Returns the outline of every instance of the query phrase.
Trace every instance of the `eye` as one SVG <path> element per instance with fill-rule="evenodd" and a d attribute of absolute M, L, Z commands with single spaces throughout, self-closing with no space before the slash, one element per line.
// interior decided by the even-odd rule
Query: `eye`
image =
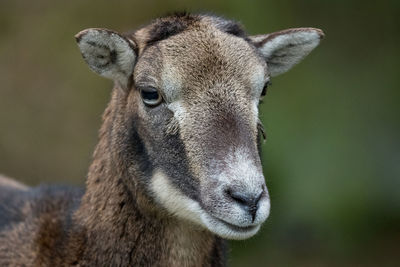
<path fill-rule="evenodd" d="M 266 95 L 268 87 L 268 86 L 272 85 L 271 84 L 269 79 L 264 85 L 261 95 L 261 97 L 264 97 Z"/>
<path fill-rule="evenodd" d="M 162 99 L 161 95 L 156 88 L 152 87 L 144 87 L 146 88 L 141 88 L 140 91 L 141 97 L 144 103 L 149 106 L 155 106 L 159 105 L 162 101 Z"/>

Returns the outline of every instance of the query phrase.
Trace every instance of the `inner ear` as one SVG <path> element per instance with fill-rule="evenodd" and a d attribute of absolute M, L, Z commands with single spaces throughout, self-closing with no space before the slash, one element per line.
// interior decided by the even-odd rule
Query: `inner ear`
<path fill-rule="evenodd" d="M 130 77 L 133 71 L 137 56 L 135 51 L 136 45 L 133 41 L 116 32 L 105 29 L 96 29 L 92 28 L 81 31 L 75 36 L 82 55 L 89 66 L 91 70 L 104 77 L 114 80 L 120 86 L 124 89 L 128 87 Z"/>
<path fill-rule="evenodd" d="M 287 71 L 302 60 L 306 56 L 317 46 L 324 35 L 320 29 L 310 28 L 295 28 L 264 35 L 251 36 L 250 39 L 265 59 L 271 76 L 276 76 Z"/>

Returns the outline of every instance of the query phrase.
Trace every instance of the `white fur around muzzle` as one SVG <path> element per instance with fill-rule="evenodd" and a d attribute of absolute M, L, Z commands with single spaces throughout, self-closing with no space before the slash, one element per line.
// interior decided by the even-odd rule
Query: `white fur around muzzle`
<path fill-rule="evenodd" d="M 158 169 L 154 174 L 151 180 L 151 189 L 157 202 L 170 213 L 180 218 L 191 222 L 197 225 L 204 227 L 213 233 L 223 238 L 240 240 L 248 238 L 256 234 L 259 230 L 261 225 L 267 218 L 269 216 L 270 206 L 269 198 L 265 198 L 260 201 L 256 223 L 246 226 L 237 226 L 235 222 L 231 222 L 226 220 L 222 220 L 212 215 L 207 211 L 201 207 L 199 203 L 188 197 L 171 183 L 168 176 Z"/>

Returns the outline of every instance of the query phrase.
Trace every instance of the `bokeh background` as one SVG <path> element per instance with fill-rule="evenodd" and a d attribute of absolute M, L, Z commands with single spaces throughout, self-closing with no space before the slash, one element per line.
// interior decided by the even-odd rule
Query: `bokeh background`
<path fill-rule="evenodd" d="M 112 83 L 91 73 L 81 58 L 73 37 L 78 31 L 90 27 L 105 27 L 125 32 L 146 23 L 151 19 L 175 10 L 208 11 L 241 21 L 250 34 L 267 33 L 291 27 L 311 26 L 323 29 L 327 35 L 321 45 L 299 65 L 284 75 L 274 78 L 266 99 L 260 108 L 261 117 L 266 127 L 268 139 L 263 148 L 263 163 L 272 202 L 271 217 L 258 235 L 250 240 L 231 243 L 230 266 L 398 266 L 400 247 L 400 88 L 399 81 L 400 1 L 386 1 L 315 0 L 307 1 L 285 0 L 185 1 L 181 0 L 105 1 L 1 0 L 0 8 L 0 172 L 18 179 L 30 185 L 42 183 L 58 183 L 83 185 L 101 121 L 101 115 L 108 100 Z"/>

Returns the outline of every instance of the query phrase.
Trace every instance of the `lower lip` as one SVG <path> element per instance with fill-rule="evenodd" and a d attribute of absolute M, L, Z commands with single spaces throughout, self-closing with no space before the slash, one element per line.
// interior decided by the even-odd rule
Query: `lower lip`
<path fill-rule="evenodd" d="M 218 222 L 223 224 L 227 227 L 236 232 L 241 232 L 243 233 L 252 231 L 258 227 L 258 225 L 255 225 L 242 227 L 235 225 L 232 224 L 220 219 L 213 216 L 214 219 L 218 221 Z"/>

